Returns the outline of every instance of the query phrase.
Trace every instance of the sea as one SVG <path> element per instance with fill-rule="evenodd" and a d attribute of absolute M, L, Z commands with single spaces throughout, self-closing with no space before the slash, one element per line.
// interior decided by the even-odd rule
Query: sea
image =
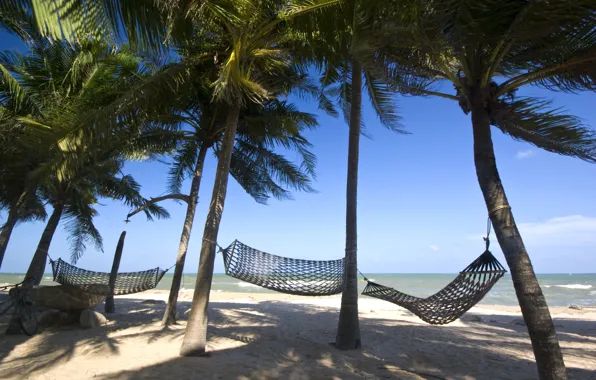
<path fill-rule="evenodd" d="M 546 298 L 549 306 L 596 306 L 596 273 L 594 274 L 538 274 L 537 276 Z M 375 282 L 415 296 L 426 297 L 438 291 L 455 278 L 457 274 L 366 274 L 370 280 Z M 506 273 L 480 303 L 487 305 L 502 305 L 513 306 L 518 304 L 510 275 Z M 268 293 L 272 291 L 236 279 L 223 274 L 214 274 L 212 292 Z M 24 274 L 14 273 L 0 273 L 0 285 L 18 283 L 24 278 Z M 184 274 L 182 288 L 190 290 L 195 288 L 196 274 Z M 163 290 L 170 290 L 172 274 L 167 273 L 156 288 Z M 52 275 L 48 273 L 43 278 L 41 285 L 57 285 L 52 280 Z M 361 291 L 366 285 L 366 281 L 360 280 L 359 285 Z"/>

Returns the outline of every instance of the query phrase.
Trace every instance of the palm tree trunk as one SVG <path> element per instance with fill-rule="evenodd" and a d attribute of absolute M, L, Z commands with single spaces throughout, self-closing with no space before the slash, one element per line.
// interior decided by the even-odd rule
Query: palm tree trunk
<path fill-rule="evenodd" d="M 113 291 L 116 281 L 123 250 L 126 231 L 123 231 L 118 241 L 112 266 L 109 279 L 109 283 L 110 293 L 113 294 Z M 105 313 L 114 313 L 115 309 L 114 296 L 110 295 L 106 297 L 104 309 Z"/>
<path fill-rule="evenodd" d="M 231 161 L 240 112 L 239 106 L 232 106 L 229 111 L 226 122 L 226 128 L 217 167 L 216 176 L 210 205 L 203 236 L 201 252 L 191 311 L 180 353 L 183 356 L 202 356 L 206 354 L 207 329 L 208 318 L 207 311 L 213 274 L 217 239 L 225 201 Z"/>
<path fill-rule="evenodd" d="M 344 286 L 335 345 L 338 349 L 358 349 L 361 345 L 361 341 L 358 314 L 357 251 L 357 199 L 358 177 L 359 145 L 361 126 L 362 71 L 360 63 L 354 59 L 352 69 L 352 100 L 350 114 L 347 182 L 346 193 L 347 200 L 346 209 L 346 240 L 345 263 Z"/>
<path fill-rule="evenodd" d="M 35 278 L 34 284 L 38 285 L 42 279 L 46 264 L 47 257 L 51 242 L 54 234 L 60 221 L 64 208 L 63 204 L 57 203 L 59 204 L 54 205 L 54 209 L 43 232 L 37 248 L 26 274 L 26 278 L 33 277 Z"/>
<path fill-rule="evenodd" d="M 531 262 L 513 217 L 497 168 L 491 135 L 489 115 L 481 104 L 472 108 L 472 117 L 474 141 L 474 158 L 478 180 L 488 209 L 494 230 L 511 272 L 513 283 L 525 322 L 527 326 L 537 364 L 540 379 L 567 379 L 566 369 L 553 322 L 546 301 L 534 272 Z"/>
<path fill-rule="evenodd" d="M 189 200 L 187 204 L 187 210 L 184 224 L 180 240 L 176 263 L 167 305 L 162 322 L 163 326 L 167 326 L 176 323 L 176 314 L 177 300 L 181 285 L 186 255 L 193 225 L 196 208 L 198 201 L 200 187 L 205 158 L 209 148 L 204 143 L 200 149 L 195 168 L 191 185 Z"/>
<path fill-rule="evenodd" d="M 11 234 L 18 220 L 16 207 L 11 207 L 6 222 L 2 228 L 0 232 L 0 268 L 1 270 L 3 260 L 7 247 Z"/>

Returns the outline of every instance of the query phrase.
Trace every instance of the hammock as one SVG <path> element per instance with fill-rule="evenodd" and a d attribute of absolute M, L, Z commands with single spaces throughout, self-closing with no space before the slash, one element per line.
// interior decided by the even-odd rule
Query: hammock
<path fill-rule="evenodd" d="M 437 293 L 426 298 L 420 298 L 408 295 L 391 288 L 367 280 L 368 283 L 362 294 L 388 301 L 405 308 L 427 323 L 440 325 L 449 323 L 459 318 L 482 299 L 499 279 L 503 276 L 506 271 L 488 249 L 466 268 L 450 283 Z"/>
<path fill-rule="evenodd" d="M 89 294 L 106 296 L 115 295 L 122 295 L 136 293 L 155 288 L 164 275 L 168 271 L 158 268 L 137 272 L 118 273 L 114 287 L 110 289 L 109 282 L 110 273 L 96 272 L 86 270 L 79 268 L 67 263 L 60 258 L 56 261 L 51 261 L 54 281 L 64 285 L 69 285 L 80 289 Z"/>
<path fill-rule="evenodd" d="M 269 289 L 288 294 L 310 296 L 322 296 L 338 294 L 343 291 L 344 259 L 325 261 L 305 260 L 288 258 L 274 255 L 257 250 L 236 240 L 227 248 L 222 250 L 226 274 L 243 281 Z"/>

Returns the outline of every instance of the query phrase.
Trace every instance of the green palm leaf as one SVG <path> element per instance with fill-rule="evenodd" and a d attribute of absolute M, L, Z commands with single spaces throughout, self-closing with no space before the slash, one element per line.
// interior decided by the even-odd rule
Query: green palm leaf
<path fill-rule="evenodd" d="M 4 0 L 1 10 L 12 11 L 11 14 L 25 15 L 34 19 L 36 27 L 40 34 L 54 40 L 64 39 L 71 44 L 82 43 L 90 38 L 101 39 L 113 42 L 120 42 L 125 41 L 141 50 L 166 52 L 168 36 L 184 38 L 186 30 L 186 20 L 179 16 L 177 2 L 163 2 L 151 0 L 61 0 Z"/>
<path fill-rule="evenodd" d="M 526 141 L 542 149 L 555 153 L 579 158 L 586 161 L 596 163 L 596 133 L 582 124 L 579 118 L 565 114 L 561 108 L 551 108 L 551 102 L 534 98 L 519 98 L 509 102 L 502 102 L 500 111 L 495 112 L 491 122 L 503 132 L 518 140 Z"/>
<path fill-rule="evenodd" d="M 66 229 L 69 235 L 68 239 L 71 244 L 71 261 L 75 264 L 85 251 L 88 244 L 90 243 L 94 244 L 96 249 L 103 251 L 103 240 L 99 232 L 93 223 L 93 218 L 99 214 L 92 206 L 96 201 L 93 197 L 85 194 L 75 193 L 75 197 L 67 205 L 65 209 L 65 216 L 67 220 Z"/>
<path fill-rule="evenodd" d="M 196 140 L 190 140 L 183 143 L 181 148 L 174 155 L 168 175 L 168 191 L 171 193 L 180 193 L 182 186 L 184 180 L 188 178 L 193 174 L 200 146 Z"/>
<path fill-rule="evenodd" d="M 381 123 L 388 128 L 396 132 L 405 133 L 401 128 L 400 119 L 397 113 L 397 106 L 395 102 L 395 94 L 385 80 L 375 78 L 369 71 L 364 70 L 365 85 L 371 102 Z"/>

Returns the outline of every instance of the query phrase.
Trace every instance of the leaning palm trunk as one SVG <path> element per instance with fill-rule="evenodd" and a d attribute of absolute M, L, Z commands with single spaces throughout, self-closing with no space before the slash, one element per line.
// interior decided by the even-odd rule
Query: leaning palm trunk
<path fill-rule="evenodd" d="M 26 274 L 26 278 L 32 277 L 35 279 L 34 284 L 38 285 L 42 279 L 45 268 L 48 253 L 52 239 L 61 218 L 64 207 L 62 204 L 56 204 L 53 211 L 43 232 L 37 248 Z"/>
<path fill-rule="evenodd" d="M 200 149 L 195 168 L 191 185 L 185 220 L 181 236 L 171 288 L 169 295 L 168 301 L 162 322 L 163 326 L 167 326 L 176 323 L 176 313 L 177 301 L 181 285 L 186 255 L 193 225 L 196 208 L 198 201 L 200 187 L 205 158 L 208 148 L 204 143 Z"/>
<path fill-rule="evenodd" d="M 29 286 L 38 285 L 41 281 L 45 269 L 47 256 L 50 245 L 54 234 L 61 218 L 64 206 L 60 204 L 54 206 L 53 212 L 43 232 L 39 243 L 33 258 L 27 271 L 25 278 L 33 277 L 36 280 L 28 283 Z M 21 328 L 19 324 L 17 314 L 14 314 L 7 327 L 6 334 L 21 334 Z"/>
<path fill-rule="evenodd" d="M 218 162 L 215 181 L 210 205 L 204 231 L 199 265 L 190 315 L 180 352 L 181 356 L 200 356 L 206 354 L 207 328 L 208 319 L 207 311 L 213 274 L 216 251 L 216 244 L 226 196 L 230 167 L 240 110 L 237 105 L 230 108 L 226 123 L 226 127 Z"/>
<path fill-rule="evenodd" d="M 16 207 L 11 207 L 6 222 L 2 228 L 0 232 L 0 267 L 1 269 L 4 256 L 13 230 L 17 222 L 17 216 Z"/>
<path fill-rule="evenodd" d="M 116 282 L 124 246 L 124 242 L 126 234 L 126 231 L 123 231 L 119 239 L 115 253 L 113 262 L 108 283 L 111 295 L 107 296 L 105 300 L 104 309 L 105 313 L 115 313 L 115 305 L 113 292 Z"/>
<path fill-rule="evenodd" d="M 515 222 L 497 169 L 491 136 L 489 115 L 482 105 L 472 109 L 472 117 L 474 141 L 474 157 L 478 180 L 484 197 L 497 238 L 509 267 L 517 297 L 520 305 L 524 320 L 527 326 L 539 372 L 540 379 L 567 379 L 566 371 L 561 351 L 552 319 L 544 296 L 535 275 L 534 270 Z"/>
<path fill-rule="evenodd" d="M 357 198 L 358 176 L 359 145 L 361 118 L 362 76 L 360 63 L 354 60 L 352 70 L 352 99 L 350 115 L 348 160 L 346 220 L 346 248 L 345 257 L 346 266 L 340 312 L 335 346 L 340 349 L 356 349 L 360 347 L 361 343 L 358 314 L 357 254 Z"/>

